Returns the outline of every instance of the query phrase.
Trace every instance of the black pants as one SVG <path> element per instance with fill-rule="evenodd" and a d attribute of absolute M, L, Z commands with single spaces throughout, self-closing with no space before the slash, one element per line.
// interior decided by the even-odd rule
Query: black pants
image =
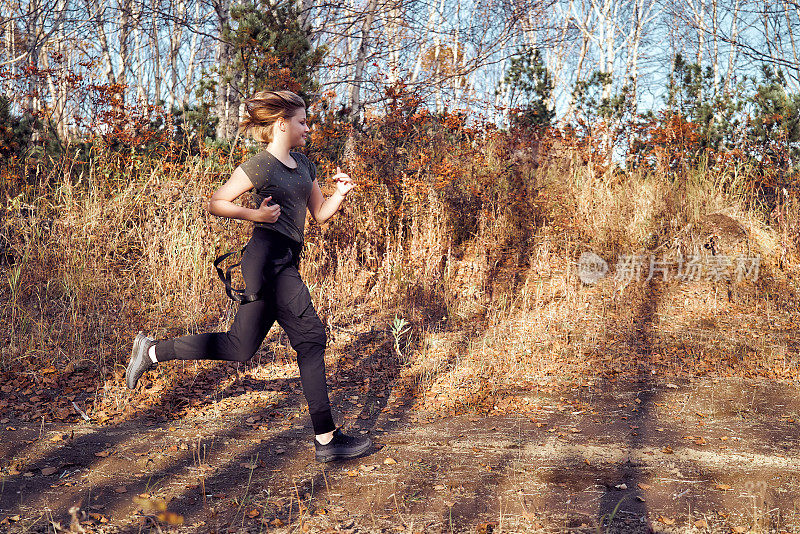
<path fill-rule="evenodd" d="M 312 304 L 310 294 L 298 271 L 299 246 L 293 241 L 273 231 L 256 227 L 244 251 L 241 266 L 247 294 L 259 292 L 261 299 L 240 305 L 230 330 L 226 333 L 207 333 L 160 341 L 156 344 L 156 355 L 158 362 L 175 359 L 190 360 L 206 359 L 245 362 L 251 359 L 260 346 L 275 321 L 282 327 L 296 353 L 304 394 L 307 400 L 315 435 L 335 430 L 327 391 L 324 356 L 326 341 L 325 329 Z"/>

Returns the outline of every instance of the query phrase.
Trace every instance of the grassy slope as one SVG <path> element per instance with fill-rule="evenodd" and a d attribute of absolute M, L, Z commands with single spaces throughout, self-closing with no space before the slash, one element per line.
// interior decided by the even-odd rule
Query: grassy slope
<path fill-rule="evenodd" d="M 358 190 L 335 220 L 323 228 L 309 227 L 303 273 L 330 334 L 329 364 L 346 366 L 357 353 L 399 360 L 398 387 L 413 390 L 418 403 L 441 410 L 503 408 L 502 392 L 546 381 L 572 381 L 624 375 L 739 375 L 797 379 L 797 227 L 800 216 L 797 199 L 790 199 L 769 218 L 744 191 L 741 171 L 719 174 L 696 168 L 679 174 L 607 172 L 600 175 L 566 155 L 516 161 L 516 181 L 497 178 L 492 194 L 473 213 L 458 210 L 449 191 L 428 187 L 402 206 L 406 226 L 391 227 L 389 210 L 380 211 L 381 187 Z M 9 200 L 1 231 L 16 260 L 2 266 L 0 321 L 7 325 L 0 341 L 0 361 L 7 382 L 17 389 L 58 386 L 86 392 L 90 410 L 121 411 L 124 367 L 133 335 L 141 328 L 157 337 L 211 329 L 224 330 L 233 312 L 210 265 L 215 255 L 242 246 L 250 229 L 247 224 L 214 219 L 204 212 L 203 202 L 231 169 L 230 163 L 197 158 L 180 167 L 148 159 L 133 170 L 99 160 L 79 173 L 65 173 L 65 161 L 44 180 L 50 187 L 20 189 L 11 174 L 4 175 L 4 189 L 21 193 Z M 626 286 L 610 277 L 590 287 L 580 284 L 576 262 L 582 252 L 594 251 L 613 265 L 623 254 L 707 253 L 707 214 L 725 213 L 746 229 L 748 253 L 762 258 L 758 280 L 733 287 L 713 282 L 633 282 Z M 487 146 L 479 171 L 491 180 L 500 175 L 502 147 Z M 65 397 L 45 407 L 37 404 L 30 416 L 73 417 Z M 271 362 L 289 349 L 276 328 L 264 348 Z M 396 316 L 410 322 L 411 330 L 395 337 L 390 328 Z M 83 381 L 72 385 L 68 377 L 79 371 Z"/>

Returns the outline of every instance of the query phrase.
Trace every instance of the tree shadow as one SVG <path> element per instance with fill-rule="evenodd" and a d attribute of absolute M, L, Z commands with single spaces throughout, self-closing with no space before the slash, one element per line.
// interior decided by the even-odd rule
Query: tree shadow
<path fill-rule="evenodd" d="M 299 378 L 263 380 L 240 376 L 220 389 L 219 380 L 235 368 L 236 364 L 220 363 L 200 370 L 189 385 L 175 381 L 165 387 L 144 379 L 142 391 L 131 395 L 159 395 L 157 402 L 109 426 L 80 427 L 74 436 L 49 444 L 44 441 L 53 429 L 29 443 L 19 441 L 2 448 L 6 458 L 24 458 L 26 476 L 21 473 L 3 478 L 0 508 L 29 514 L 46 509 L 46 516 L 64 524 L 72 506 L 81 505 L 84 512 L 108 514 L 116 520 L 132 516 L 139 507 L 133 496 L 171 497 L 170 508 L 183 514 L 187 522 L 214 521 L 220 524 L 231 520 L 231 511 L 213 508 L 217 494 L 228 496 L 243 492 L 243 480 L 262 493 L 279 474 L 296 473 L 301 482 L 293 480 L 294 499 L 286 503 L 287 480 L 278 485 L 285 491 L 280 505 L 269 513 L 284 523 L 300 513 L 299 503 L 313 501 L 303 497 L 310 492 L 318 500 L 330 482 L 325 470 L 340 473 L 354 462 L 309 468 L 315 460 L 305 451 L 313 451 L 313 437 L 303 397 L 299 393 Z M 414 387 L 393 392 L 403 364 L 387 344 L 387 331 L 373 330 L 361 333 L 348 345 L 328 373 L 335 418 L 353 422 L 351 431 L 371 433 L 382 414 L 388 413 L 381 429 L 388 432 L 409 423 L 408 416 L 417 398 Z M 188 405 L 194 410 L 212 407 L 222 397 L 235 399 L 249 390 L 278 392 L 285 397 L 266 408 L 258 406 L 244 408 L 236 420 L 208 421 L 214 429 L 211 437 L 205 432 L 194 433 L 183 425 L 181 408 Z M 302 422 L 274 432 L 248 428 L 245 420 L 255 416 L 268 427 L 299 411 Z M 194 480 L 184 488 L 174 488 L 176 481 Z M 55 474 L 45 475 L 41 469 L 58 468 Z M 240 509 L 232 517 L 243 519 Z M 205 470 L 210 463 L 216 464 L 212 470 Z M 267 439 L 257 437 L 266 433 Z"/>

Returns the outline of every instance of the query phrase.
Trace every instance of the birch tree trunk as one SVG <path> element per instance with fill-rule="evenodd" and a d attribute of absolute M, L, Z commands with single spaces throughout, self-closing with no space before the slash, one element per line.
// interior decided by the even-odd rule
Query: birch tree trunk
<path fill-rule="evenodd" d="M 38 68 L 40 49 L 38 45 L 39 23 L 38 17 L 39 3 L 31 1 L 31 4 L 34 9 L 28 19 L 26 26 L 26 40 L 25 47 L 28 52 L 28 67 L 35 71 Z M 32 113 L 38 112 L 41 107 L 36 96 L 37 92 L 36 82 L 31 75 L 28 80 L 28 84 L 25 90 L 25 95 L 23 107 Z"/>
<path fill-rule="evenodd" d="M 790 7 L 787 0 L 783 0 L 785 17 L 786 19 L 791 48 L 795 66 L 795 70 L 797 70 L 800 75 L 800 59 L 798 58 L 798 54 L 796 42 L 792 26 L 790 11 Z M 800 89 L 800 76 L 798 76 L 794 84 L 796 90 Z M 797 6 L 798 16 L 800 19 L 800 2 Z"/>
<path fill-rule="evenodd" d="M 131 31 L 131 18 L 132 0 L 118 0 L 120 13 L 119 40 L 119 63 L 120 67 L 117 75 L 116 82 L 124 87 L 127 87 L 127 73 L 130 67 L 129 39 Z M 123 90 L 122 97 L 123 104 L 125 99 L 125 90 Z"/>
<path fill-rule="evenodd" d="M 178 81 L 178 72 L 177 59 L 181 44 L 182 44 L 183 26 L 186 13 L 186 4 L 185 0 L 177 0 L 177 6 L 174 13 L 174 20 L 172 30 L 170 36 L 170 48 L 169 57 L 171 80 L 169 91 L 168 106 L 168 110 L 172 110 L 175 106 Z M 172 4 L 169 9 L 172 11 Z"/>
<path fill-rule="evenodd" d="M 16 23 L 13 19 L 9 18 L 8 22 L 4 20 L 5 36 L 4 34 L 8 57 L 11 62 L 9 66 L 11 77 L 7 88 L 4 79 L 3 84 L 4 92 L 13 104 L 19 104 L 18 91 L 14 90 L 13 86 L 14 82 L 17 78 L 17 62 L 12 60 L 16 57 Z"/>
<path fill-rule="evenodd" d="M 384 4 L 381 11 L 385 37 L 388 47 L 388 81 L 391 86 L 399 79 L 399 54 L 401 47 L 400 19 L 401 17 L 400 0 L 392 0 Z"/>
<path fill-rule="evenodd" d="M 100 51 L 104 68 L 104 76 L 109 84 L 115 83 L 114 65 L 112 61 L 111 52 L 105 30 L 105 18 L 106 6 L 104 2 L 101 6 L 99 0 L 87 0 L 87 5 L 89 10 L 94 13 L 95 28 L 100 46 Z"/>
<path fill-rule="evenodd" d="M 738 21 L 740 4 L 740 0 L 735 0 L 732 16 L 732 25 L 731 36 L 729 45 L 728 64 L 725 80 L 725 84 L 726 92 L 730 92 L 735 70 L 736 58 L 738 51 L 737 43 L 738 37 Z"/>
<path fill-rule="evenodd" d="M 442 94 L 442 85 L 439 81 L 441 74 L 441 63 L 440 59 L 441 51 L 441 38 L 439 32 L 436 32 L 434 39 L 433 62 L 433 82 L 435 86 L 435 97 L 436 113 L 442 113 L 443 109 Z"/>
<path fill-rule="evenodd" d="M 712 52 L 713 84 L 714 97 L 718 97 L 719 93 L 720 78 L 719 59 L 718 34 L 718 0 L 712 0 L 712 32 L 713 48 Z"/>
<path fill-rule="evenodd" d="M 194 79 L 199 32 L 193 32 L 190 47 L 190 54 L 187 67 L 186 88 L 183 93 L 182 102 L 182 107 L 185 107 L 188 102 L 187 96 L 190 94 L 194 85 Z M 194 24 L 198 24 L 200 19 L 201 7 L 201 3 L 199 0 L 195 0 L 195 9 Z"/>
<path fill-rule="evenodd" d="M 361 31 L 361 37 L 355 65 L 350 94 L 350 120 L 356 124 L 360 119 L 362 105 L 360 91 L 369 42 L 369 37 L 377 6 L 377 0 L 369 0 L 364 20 Z"/>
<path fill-rule="evenodd" d="M 141 3 L 136 3 L 134 6 L 133 18 L 134 22 L 133 36 L 135 59 L 135 65 L 134 69 L 136 80 L 136 99 L 137 103 L 143 104 L 147 103 L 148 99 L 149 88 L 145 86 L 144 68 L 145 64 L 145 60 L 142 56 L 143 38 L 143 31 L 141 22 L 143 11 L 143 7 Z"/>
<path fill-rule="evenodd" d="M 429 14 L 428 21 L 425 27 L 425 30 L 420 41 L 419 53 L 417 54 L 416 58 L 410 79 L 411 83 L 415 83 L 417 80 L 421 71 L 422 63 L 425 52 L 425 43 L 426 43 L 434 25 L 438 14 L 435 5 L 435 1 L 432 1 L 429 8 Z"/>
<path fill-rule="evenodd" d="M 689 1 L 693 14 L 694 22 L 697 33 L 698 42 L 696 58 L 696 63 L 699 68 L 701 79 L 703 75 L 703 59 L 705 44 L 706 25 L 705 16 L 705 0 L 697 0 L 697 4 L 692 0 Z M 701 81 L 699 85 L 698 100 L 702 101 L 704 96 L 703 93 L 703 85 Z"/>
<path fill-rule="evenodd" d="M 221 139 L 230 140 L 236 136 L 239 120 L 239 107 L 240 99 L 238 93 L 238 86 L 236 74 L 231 66 L 235 53 L 234 48 L 225 38 L 224 34 L 230 22 L 230 0 L 214 0 L 214 7 L 217 17 L 217 23 L 218 41 L 215 58 L 219 74 L 216 98 L 216 113 L 218 118 L 217 137 Z"/>
<path fill-rule="evenodd" d="M 159 24 L 157 15 L 160 10 L 160 4 L 159 0 L 151 0 L 151 9 L 152 13 L 151 26 L 151 45 L 153 69 L 154 99 L 157 103 L 162 97 L 162 82 L 163 78 L 162 73 L 160 55 Z"/>

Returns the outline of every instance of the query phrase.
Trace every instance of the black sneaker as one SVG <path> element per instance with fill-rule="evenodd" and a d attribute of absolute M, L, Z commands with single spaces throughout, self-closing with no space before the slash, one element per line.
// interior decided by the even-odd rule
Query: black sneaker
<path fill-rule="evenodd" d="M 367 437 L 359 437 L 349 436 L 336 429 L 333 434 L 332 440 L 327 445 L 321 445 L 315 438 L 314 442 L 316 451 L 316 460 L 320 462 L 328 462 L 334 460 L 340 460 L 358 457 L 365 452 L 371 447 L 372 443 L 371 439 Z"/>
<path fill-rule="evenodd" d="M 131 358 L 126 371 L 127 388 L 131 389 L 135 389 L 138 381 L 143 374 L 149 369 L 156 366 L 152 361 L 148 353 L 150 348 L 156 341 L 146 336 L 140 331 L 134 340 L 132 349 Z"/>

